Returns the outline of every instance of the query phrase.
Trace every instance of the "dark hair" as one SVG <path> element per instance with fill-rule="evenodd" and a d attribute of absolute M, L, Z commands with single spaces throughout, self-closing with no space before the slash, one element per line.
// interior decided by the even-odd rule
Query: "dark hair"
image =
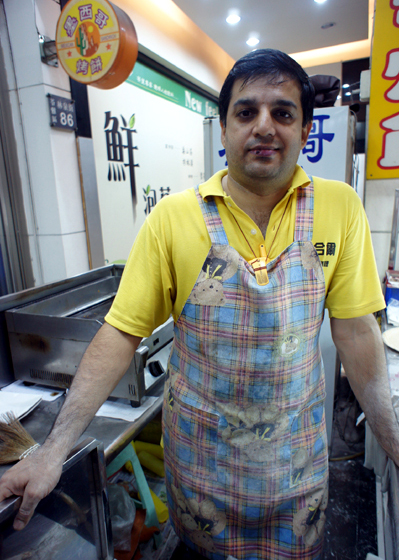
<path fill-rule="evenodd" d="M 296 81 L 301 91 L 301 102 L 303 114 L 303 126 L 312 121 L 313 117 L 314 97 L 315 97 L 314 88 L 308 76 L 301 66 L 293 59 L 288 55 L 280 51 L 272 49 L 259 49 L 249 53 L 237 61 L 229 73 L 222 87 L 219 98 L 219 110 L 221 123 L 225 126 L 228 108 L 230 102 L 232 89 L 234 84 L 237 79 L 243 79 L 243 86 L 250 82 L 262 77 L 270 77 L 270 83 L 277 82 L 279 77 L 284 76 Z"/>

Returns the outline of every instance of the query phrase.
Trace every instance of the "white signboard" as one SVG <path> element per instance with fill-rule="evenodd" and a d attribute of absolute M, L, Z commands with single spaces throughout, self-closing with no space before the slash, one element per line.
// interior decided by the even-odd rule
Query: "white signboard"
<path fill-rule="evenodd" d="M 105 263 L 111 263 L 126 260 L 135 238 L 146 217 L 161 198 L 193 186 L 204 181 L 203 133 L 203 117 L 215 110 L 216 105 L 140 64 L 136 64 L 135 69 L 128 81 L 111 91 L 88 87 L 91 123 L 104 249 Z"/>

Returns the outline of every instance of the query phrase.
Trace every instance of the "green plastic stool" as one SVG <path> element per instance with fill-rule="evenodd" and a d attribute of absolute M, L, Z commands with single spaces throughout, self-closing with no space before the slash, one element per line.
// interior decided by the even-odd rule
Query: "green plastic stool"
<path fill-rule="evenodd" d="M 159 530 L 159 523 L 151 493 L 141 465 L 132 444 L 128 444 L 106 468 L 107 477 L 111 476 L 116 472 L 121 469 L 126 462 L 131 461 L 143 507 L 146 511 L 146 516 L 145 525 L 148 527 L 157 527 Z M 162 537 L 161 533 L 154 534 L 154 542 L 155 548 L 159 548 L 162 541 Z"/>

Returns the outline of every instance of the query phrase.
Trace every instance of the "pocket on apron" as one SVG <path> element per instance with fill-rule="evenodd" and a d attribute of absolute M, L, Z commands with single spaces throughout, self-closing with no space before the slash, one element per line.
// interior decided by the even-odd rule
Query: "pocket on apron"
<path fill-rule="evenodd" d="M 318 400 L 299 412 L 292 422 L 291 431 L 291 453 L 290 476 L 290 488 L 295 487 L 307 482 L 315 483 L 318 479 L 322 479 L 326 475 L 327 465 L 327 440 L 324 409 L 324 397 Z"/>
<path fill-rule="evenodd" d="M 168 433 L 169 454 L 174 468 L 188 473 L 192 476 L 209 480 L 217 480 L 217 449 L 219 416 L 184 402 L 177 395 L 171 387 L 170 392 L 173 400 L 172 413 L 166 429 Z"/>

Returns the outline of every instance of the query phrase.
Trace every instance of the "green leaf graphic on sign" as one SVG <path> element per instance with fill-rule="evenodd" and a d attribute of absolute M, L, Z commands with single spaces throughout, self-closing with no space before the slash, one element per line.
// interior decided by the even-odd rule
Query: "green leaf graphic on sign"
<path fill-rule="evenodd" d="M 146 195 L 148 195 L 151 189 L 150 185 L 147 185 L 146 191 Z"/>
<path fill-rule="evenodd" d="M 130 119 L 129 122 L 129 128 L 132 129 L 133 129 L 133 128 L 135 124 L 135 114 L 133 114 Z"/>

